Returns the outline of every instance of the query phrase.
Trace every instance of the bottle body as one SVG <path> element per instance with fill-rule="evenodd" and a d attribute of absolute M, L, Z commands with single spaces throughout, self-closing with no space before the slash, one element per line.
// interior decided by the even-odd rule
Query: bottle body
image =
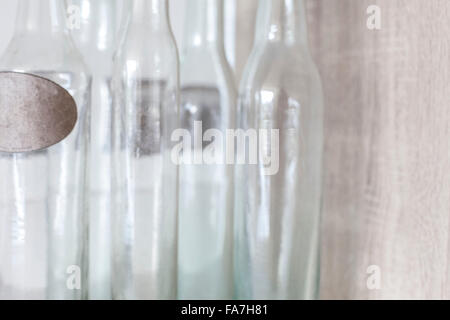
<path fill-rule="evenodd" d="M 125 38 L 115 59 L 114 86 L 115 93 L 113 123 L 113 198 L 116 202 L 113 209 L 113 299 L 174 299 L 176 295 L 177 229 L 178 199 L 178 168 L 171 158 L 171 134 L 179 126 L 179 73 L 177 49 L 169 23 L 166 0 L 135 0 L 133 4 L 133 12 Z"/>
<path fill-rule="evenodd" d="M 230 299 L 233 293 L 232 261 L 233 167 L 225 163 L 225 149 L 217 150 L 216 161 L 209 163 L 202 161 L 196 163 L 193 159 L 203 159 L 203 153 L 212 146 L 207 141 L 196 145 L 192 144 L 191 149 L 183 154 L 180 169 L 180 210 L 178 296 L 182 299 Z M 188 132 L 190 137 L 207 134 L 208 130 L 218 130 L 225 136 L 226 130 L 234 127 L 236 92 L 232 72 L 225 56 L 223 40 L 223 0 L 202 0 L 192 5 L 187 14 L 191 17 L 187 30 L 186 43 L 182 54 L 181 71 L 181 127 Z M 202 130 L 196 131 L 200 126 Z"/>
<path fill-rule="evenodd" d="M 282 34 L 265 34 L 256 44 L 249 61 L 241 85 L 238 112 L 239 116 L 238 127 L 246 130 L 251 129 L 267 131 L 269 136 L 273 130 L 278 132 L 278 140 L 264 140 L 264 147 L 258 149 L 258 164 L 238 165 L 236 169 L 235 236 L 235 252 L 237 297 L 241 299 L 312 299 L 317 297 L 319 270 L 319 238 L 322 184 L 323 106 L 320 78 L 304 42 L 286 41 L 292 39 L 288 32 L 291 28 L 283 22 Z M 280 15 L 270 15 L 270 11 L 284 10 L 283 19 L 294 21 L 300 19 L 300 13 L 290 12 L 284 0 L 274 0 L 263 3 L 260 9 L 260 23 L 270 26 Z M 278 163 L 270 165 L 274 170 L 265 171 L 264 158 L 269 155 Z M 269 26 L 268 30 L 278 30 Z"/>
<path fill-rule="evenodd" d="M 21 14 L 28 17 L 29 26 L 36 22 L 35 26 L 29 30 L 17 30 L 0 62 L 1 70 L 32 73 L 50 79 L 65 88 L 75 99 L 78 110 L 78 120 L 71 134 L 61 142 L 44 150 L 16 154 L 0 153 L 0 169 L 2 177 L 0 184 L 0 235 L 0 298 L 11 299 L 76 299 L 85 298 L 87 292 L 86 279 L 87 225 L 86 220 L 88 207 L 85 199 L 88 149 L 89 139 L 89 110 L 90 78 L 86 68 L 64 27 L 58 21 L 64 16 L 64 9 L 58 1 L 44 0 L 38 4 L 23 0 L 19 4 L 19 23 Z M 54 22 L 51 30 L 38 23 L 38 15 Z"/>
<path fill-rule="evenodd" d="M 112 154 L 112 132 L 113 96 L 112 92 L 113 62 L 113 56 L 118 44 L 122 25 L 129 10 L 129 3 L 121 0 L 68 0 L 68 12 L 74 14 L 74 19 L 79 17 L 80 21 L 73 21 L 71 32 L 76 44 L 82 53 L 92 73 L 91 120 L 90 169 L 90 198 L 89 235 L 89 299 L 111 299 L 111 221 L 112 199 L 111 180 L 112 172 L 111 168 Z"/>

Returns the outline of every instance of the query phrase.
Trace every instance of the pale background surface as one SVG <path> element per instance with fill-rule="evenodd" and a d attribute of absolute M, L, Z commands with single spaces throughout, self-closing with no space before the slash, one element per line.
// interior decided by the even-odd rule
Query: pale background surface
<path fill-rule="evenodd" d="M 450 55 L 450 0 L 307 0 L 311 48 L 323 78 L 326 106 L 326 151 L 321 296 L 326 299 L 409 298 L 450 299 Z M 238 20 L 235 25 L 232 14 L 228 15 L 229 33 L 227 44 L 228 54 L 240 76 L 253 41 L 254 17 L 257 0 L 237 1 Z M 4 48 L 10 35 L 14 18 L 14 0 L 0 0 L 0 52 Z M 372 4 L 378 4 L 382 10 L 382 30 L 372 32 L 366 28 L 366 8 Z M 189 0 L 172 0 L 172 19 L 177 39 L 182 39 L 183 7 Z M 371 264 L 381 267 L 381 290 L 369 290 L 366 285 L 367 269 Z M 237 42 L 234 41 L 234 25 L 239 35 Z"/>

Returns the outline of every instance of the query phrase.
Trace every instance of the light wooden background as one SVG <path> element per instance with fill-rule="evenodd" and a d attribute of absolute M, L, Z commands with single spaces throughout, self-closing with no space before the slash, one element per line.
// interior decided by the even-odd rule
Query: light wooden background
<path fill-rule="evenodd" d="M 321 298 L 328 299 L 450 299 L 450 76 L 450 0 L 307 0 L 308 18 L 311 48 L 323 79 L 326 103 L 326 149 Z M 253 38 L 254 15 L 257 0 L 239 1 L 238 31 L 242 34 L 237 49 L 238 74 L 245 63 Z M 378 31 L 370 31 L 366 26 L 368 5 L 376 4 L 381 8 L 382 28 Z M 366 284 L 368 278 L 367 269 L 371 265 L 378 265 L 381 271 L 381 289 L 369 290 Z"/>

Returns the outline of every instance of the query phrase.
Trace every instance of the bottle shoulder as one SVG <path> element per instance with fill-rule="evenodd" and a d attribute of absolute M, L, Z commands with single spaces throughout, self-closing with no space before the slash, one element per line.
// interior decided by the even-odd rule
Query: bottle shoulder
<path fill-rule="evenodd" d="M 0 58 L 0 69 L 9 71 L 36 72 L 42 71 L 45 72 L 66 72 L 89 76 L 89 70 L 77 48 L 75 46 L 70 37 L 63 35 L 59 37 L 41 37 L 33 35 L 16 36 L 11 40 L 3 54 Z"/>
<path fill-rule="evenodd" d="M 174 38 L 169 34 L 164 36 L 156 34 L 150 34 L 145 37 L 140 33 L 131 33 L 129 32 L 119 45 L 119 49 L 114 56 L 114 62 L 115 68 L 130 69 L 130 67 L 155 68 L 164 67 L 164 69 L 168 69 L 178 67 L 179 62 L 178 51 Z"/>
<path fill-rule="evenodd" d="M 304 118 L 313 123 L 320 123 L 323 116 L 323 91 L 319 73 L 308 51 L 300 48 L 292 48 L 288 50 L 277 48 L 265 48 L 265 50 L 254 50 L 244 73 L 239 92 L 238 113 L 242 115 L 258 115 L 269 118 L 275 113 L 280 113 L 288 118 L 297 119 L 302 114 Z"/>
<path fill-rule="evenodd" d="M 170 30 L 162 31 L 149 31 L 143 28 L 139 29 L 135 27 L 130 27 L 125 33 L 119 46 L 122 50 L 123 53 L 132 51 L 143 50 L 148 50 L 150 53 L 165 52 L 169 51 L 178 53 L 178 49 L 175 38 L 173 34 Z"/>
<path fill-rule="evenodd" d="M 307 92 L 321 94 L 322 90 L 320 76 L 317 68 L 307 48 L 302 46 L 290 47 L 281 47 L 274 45 L 266 45 L 266 46 L 254 49 L 251 54 L 244 71 L 239 90 L 240 95 L 244 95 L 269 88 L 285 91 L 286 94 L 295 96 Z"/>
<path fill-rule="evenodd" d="M 180 75 L 181 85 L 189 85 L 193 83 L 202 83 L 220 86 L 229 88 L 230 91 L 236 91 L 236 84 L 234 78 L 233 72 L 224 55 L 221 55 L 220 52 L 214 52 L 206 50 L 201 50 L 203 51 L 185 53 L 181 58 L 180 69 Z"/>

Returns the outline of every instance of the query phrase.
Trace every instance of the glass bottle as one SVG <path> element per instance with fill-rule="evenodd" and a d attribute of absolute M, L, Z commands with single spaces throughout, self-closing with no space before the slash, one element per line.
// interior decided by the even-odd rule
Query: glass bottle
<path fill-rule="evenodd" d="M 112 133 L 112 116 L 113 112 L 111 83 L 113 74 L 113 58 L 120 36 L 120 27 L 129 11 L 129 2 L 121 0 L 67 0 L 67 9 L 71 32 L 76 44 L 85 58 L 87 64 L 92 73 L 91 120 L 90 175 L 90 204 L 89 231 L 89 299 L 111 299 L 111 212 L 112 208 L 111 189 L 111 171 L 112 149 L 111 143 Z"/>
<path fill-rule="evenodd" d="M 50 79 L 66 89 L 74 98 L 77 104 L 78 116 L 77 124 L 69 136 L 61 142 L 44 150 L 24 153 L 0 153 L 0 268 L 0 298 L 15 299 L 78 299 L 86 297 L 87 289 L 86 281 L 87 268 L 86 264 L 87 234 L 87 207 L 85 199 L 88 145 L 90 78 L 83 60 L 75 47 L 66 27 L 64 2 L 59 0 L 19 0 L 15 33 L 5 53 L 0 60 L 0 70 L 32 73 Z"/>
<path fill-rule="evenodd" d="M 113 210 L 113 299 L 176 299 L 177 228 L 178 200 L 178 167 L 171 157 L 172 142 L 171 134 L 179 125 L 179 72 L 178 53 L 168 16 L 168 0 L 134 0 L 132 11 L 126 34 L 115 60 L 113 85 L 115 94 L 113 140 L 114 155 L 113 164 L 113 191 L 115 202 Z"/>
<path fill-rule="evenodd" d="M 238 111 L 238 128 L 258 130 L 259 139 L 256 164 L 238 165 L 236 169 L 236 217 L 235 251 L 237 299 L 312 299 L 317 297 L 319 273 L 319 231 L 321 204 L 323 119 L 323 101 L 320 77 L 309 53 L 304 5 L 303 0 L 261 0 L 259 9 L 255 45 L 245 70 L 240 89 Z"/>
<path fill-rule="evenodd" d="M 233 295 L 232 257 L 233 177 L 233 167 L 225 163 L 224 150 L 218 148 L 215 161 L 208 162 L 195 162 L 194 159 L 203 159 L 203 152 L 212 147 L 210 143 L 204 142 L 197 144 L 191 144 L 191 151 L 183 150 L 183 161 L 180 167 L 180 206 L 178 296 L 182 299 L 230 299 Z M 186 13 L 186 32 L 181 59 L 181 127 L 189 132 L 192 139 L 197 133 L 201 137 L 210 130 L 219 130 L 225 137 L 226 129 L 233 128 L 237 95 L 232 72 L 225 55 L 223 23 L 223 0 L 197 0 L 189 4 Z M 201 127 L 200 131 L 196 132 L 196 125 Z"/>

